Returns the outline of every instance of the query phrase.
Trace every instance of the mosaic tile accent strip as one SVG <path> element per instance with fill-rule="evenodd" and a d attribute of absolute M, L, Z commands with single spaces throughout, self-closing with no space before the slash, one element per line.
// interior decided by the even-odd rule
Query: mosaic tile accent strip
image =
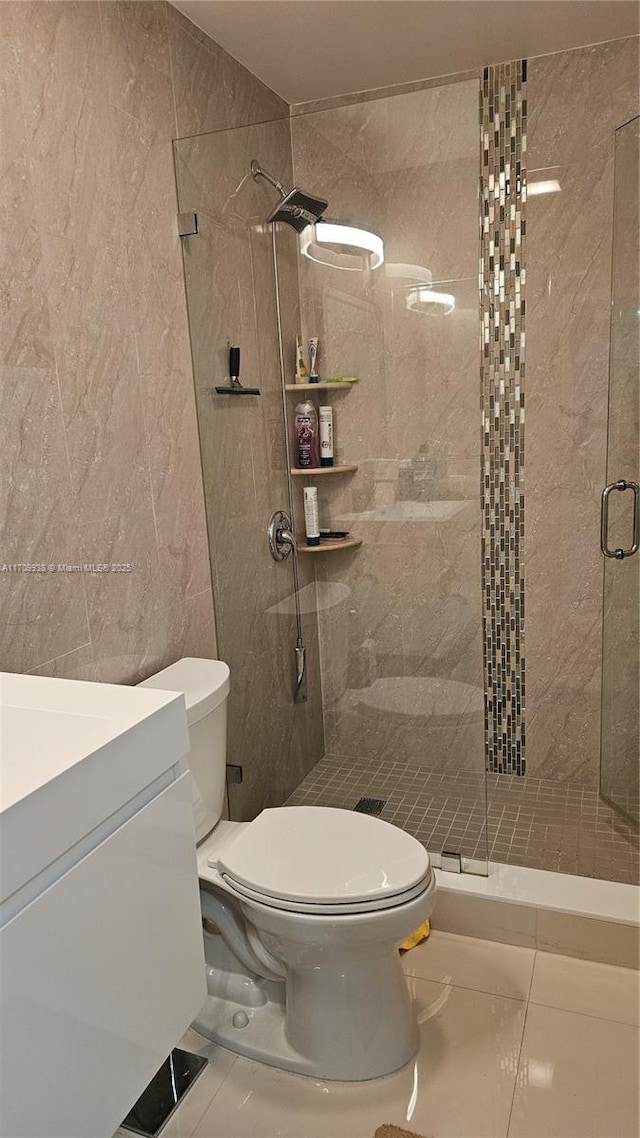
<path fill-rule="evenodd" d="M 524 712 L 525 690 L 523 544 L 524 529 L 525 221 L 526 181 L 526 60 L 485 68 L 480 93 L 481 167 L 480 287 L 481 337 L 482 489 L 482 558 L 486 763 L 488 771 L 524 776 L 526 770 Z"/>
<path fill-rule="evenodd" d="M 606 880 L 639 884 L 640 865 L 638 827 L 615 811 L 599 797 L 597 789 L 528 777 L 470 772 L 445 772 L 389 759 L 360 761 L 329 755 L 318 763 L 289 799 L 286 805 L 318 805 L 352 809 L 363 795 L 386 800 L 380 817 L 415 836 L 432 854 L 450 848 L 467 857 Z M 638 818 L 638 798 L 626 803 L 631 814 Z"/>

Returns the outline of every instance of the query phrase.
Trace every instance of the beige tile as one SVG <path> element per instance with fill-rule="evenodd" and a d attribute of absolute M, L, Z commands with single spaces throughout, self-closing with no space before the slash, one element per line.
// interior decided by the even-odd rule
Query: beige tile
<path fill-rule="evenodd" d="M 576 959 L 540 951 L 536 956 L 530 999 L 533 1003 L 633 1025 L 640 1026 L 640 1003 L 639 976 L 636 970 Z"/>
<path fill-rule="evenodd" d="M 185 600 L 185 619 L 179 656 L 212 657 L 217 658 L 214 612 L 212 591 L 210 589 Z"/>
<path fill-rule="evenodd" d="M 599 784 L 602 629 L 602 560 L 591 536 L 599 529 L 599 492 L 605 481 L 613 181 L 614 129 L 639 113 L 637 40 L 632 38 L 531 59 L 528 69 L 528 170 L 556 167 L 543 177 L 558 177 L 563 191 L 527 201 L 527 533 L 526 537 L 527 637 L 527 767 L 530 774 Z M 554 489 L 549 486 L 549 469 L 554 471 Z"/>
<path fill-rule="evenodd" d="M 339 1084 L 296 1076 L 239 1058 L 194 1133 L 199 1138 L 220 1134 L 227 1138 L 245 1138 L 253 1134 L 268 1138 L 369 1138 L 384 1121 L 440 1138 L 505 1138 L 525 1011 L 521 1002 L 418 980 L 410 983 L 419 1006 L 421 1025 L 421 1049 L 416 1061 L 396 1074 L 364 1084 Z"/>
<path fill-rule="evenodd" d="M 95 679 L 93 657 L 90 643 L 29 670 L 31 674 L 59 678 L 85 680 L 91 680 Z"/>
<path fill-rule="evenodd" d="M 42 573 L 26 572 L 3 572 L 0 576 L 0 607 L 2 614 L 0 625 L 0 667 L 6 671 L 24 672 L 75 650 L 88 642 L 87 614 L 84 575 L 80 573 L 47 572 Z"/>
<path fill-rule="evenodd" d="M 0 513 L 2 532 L 2 561 L 19 563 L 71 561 L 77 557 L 77 538 L 75 534 L 75 516 L 58 383 L 54 369 L 15 367 L 0 367 L 0 420 L 3 426 L 3 470 L 10 475 L 2 478 L 0 489 Z"/>
<path fill-rule="evenodd" d="M 42 278 L 42 246 L 35 217 L 30 168 L 26 144 L 26 129 L 20 92 L 19 69 L 14 37 L 16 7 L 5 3 L 0 9 L 2 32 L 0 39 L 0 133 L 2 140 L 0 151 L 0 198 L 2 202 L 0 213 L 0 276 L 4 284 L 0 301 L 0 344 L 1 362 L 10 365 L 51 367 L 53 360 L 47 301 Z"/>
<path fill-rule="evenodd" d="M 632 969 L 638 968 L 640 958 L 638 926 L 602 921 L 540 909 L 537 921 L 537 947 L 543 950 Z"/>
<path fill-rule="evenodd" d="M 316 566 L 318 578 L 348 589 L 343 608 L 319 614 L 327 747 L 334 753 L 378 760 L 394 754 L 419 763 L 436 754 L 441 764 L 480 767 L 483 752 L 482 665 L 480 636 L 479 523 L 477 468 L 477 83 L 473 81 L 335 108 L 294 118 L 292 130 L 296 179 L 328 197 L 332 215 L 354 218 L 384 234 L 387 263 L 423 264 L 439 279 L 453 281 L 457 309 L 452 319 L 407 311 L 406 290 L 385 274 L 328 273 L 325 267 L 302 261 L 300 279 L 303 336 L 320 335 L 324 374 L 354 374 L 363 381 L 334 402 L 336 449 L 346 461 L 360 463 L 356 475 L 322 486 L 322 510 L 332 525 L 344 525 L 364 538 L 362 548 Z M 470 475 L 475 497 L 444 525 L 426 516 L 408 522 L 385 519 L 388 506 L 431 506 L 435 500 L 465 497 Z M 480 709 L 471 713 L 446 695 L 450 678 L 471 685 L 453 690 L 461 702 L 470 690 L 480 694 Z"/>
<path fill-rule="evenodd" d="M 507 903 L 482 900 L 468 896 L 462 896 L 440 889 L 438 893 L 432 922 L 435 929 L 464 936 L 469 936 L 534 949 L 536 945 L 536 912 L 534 908 L 515 905 Z"/>
<path fill-rule="evenodd" d="M 427 940 L 403 955 L 403 967 L 406 974 L 459 987 L 468 988 L 492 994 L 526 1000 L 529 992 L 535 956 L 534 950 L 436 931 Z"/>
<path fill-rule="evenodd" d="M 288 116 L 288 107 L 282 100 L 175 9 L 169 5 L 168 17 L 177 119 L 177 135 L 183 137 Z"/>
<path fill-rule="evenodd" d="M 638 1028 L 531 1004 L 528 1011 L 509 1130 L 509 1138 L 617 1138 L 638 1138 Z"/>

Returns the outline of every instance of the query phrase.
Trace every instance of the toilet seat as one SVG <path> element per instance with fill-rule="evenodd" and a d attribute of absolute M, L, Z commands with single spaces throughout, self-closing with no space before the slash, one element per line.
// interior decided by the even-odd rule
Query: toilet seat
<path fill-rule="evenodd" d="M 259 903 L 270 908 L 302 914 L 344 916 L 377 912 L 393 908 L 406 903 L 427 892 L 433 881 L 433 872 L 430 868 L 429 874 L 420 882 L 411 889 L 402 893 L 368 901 L 327 904 L 296 901 L 289 901 L 250 889 L 234 880 L 226 874 L 221 874 L 221 878 L 228 890 L 240 900 L 246 900 Z"/>
<path fill-rule="evenodd" d="M 427 852 L 418 841 L 398 828 L 377 818 L 349 811 L 323 807 L 290 807 L 266 810 L 220 850 L 208 859 L 208 864 L 216 869 L 229 890 L 238 896 L 274 908 L 293 912 L 342 915 L 379 911 L 407 903 L 429 889 L 433 876 Z"/>

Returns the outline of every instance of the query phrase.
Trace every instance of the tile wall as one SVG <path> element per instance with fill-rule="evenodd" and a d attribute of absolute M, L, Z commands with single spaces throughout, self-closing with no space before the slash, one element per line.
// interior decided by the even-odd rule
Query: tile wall
<path fill-rule="evenodd" d="M 603 558 L 599 550 L 600 494 L 606 480 L 606 455 L 613 194 L 614 129 L 639 113 L 638 39 L 631 38 L 530 60 L 528 72 L 528 181 L 557 179 L 561 192 L 529 197 L 527 205 L 527 514 L 525 575 L 527 606 L 527 773 L 543 779 L 599 784 Z"/>
<path fill-rule="evenodd" d="M 232 817 L 251 818 L 264 807 L 280 804 L 323 755 L 322 705 L 313 565 L 301 557 L 299 566 L 307 672 L 308 701 L 294 703 L 296 625 L 292 560 L 274 562 L 267 545 L 267 525 L 275 509 L 288 509 L 288 501 L 271 227 L 265 224 L 278 195 L 265 181 L 256 182 L 249 173 L 254 158 L 285 183 L 292 183 L 289 123 L 283 120 L 181 139 L 175 146 L 180 210 L 198 212 L 198 234 L 184 238 L 184 261 L 215 597 L 219 652 L 231 668 L 232 686 L 229 704 L 228 761 L 243 767 L 243 783 L 229 785 Z M 283 227 L 277 234 L 284 347 L 287 360 L 292 362 L 299 317 L 297 247 L 294 231 Z M 215 394 L 214 386 L 229 384 L 228 343 L 241 347 L 241 383 L 262 393 L 240 397 Z"/>
<path fill-rule="evenodd" d="M 4 477 L 1 504 L 3 566 L 53 565 L 47 572 L 5 571 L 0 574 L 0 668 L 115 682 L 135 682 L 183 654 L 210 655 L 216 652 L 210 569 L 180 242 L 175 228 L 176 200 L 171 141 L 176 136 L 287 115 L 286 104 L 164 2 L 44 3 L 28 2 L 0 4 L 2 31 L 1 278 L 0 322 Z M 57 566 L 132 565 L 132 572 L 64 572 Z"/>
<path fill-rule="evenodd" d="M 527 457 L 523 466 L 522 441 L 523 403 L 503 404 L 497 435 L 514 419 L 511 455 L 519 498 L 494 535 L 513 544 L 513 602 L 507 637 L 498 645 L 496 628 L 507 615 L 495 602 L 486 630 L 497 661 L 509 647 L 512 658 L 499 719 L 491 675 L 486 677 L 493 731 L 506 746 L 504 768 L 546 780 L 594 788 L 599 779 L 602 636 L 602 558 L 599 548 L 599 501 L 606 474 L 614 129 L 639 113 L 637 37 L 531 59 L 527 76 L 527 170 L 529 183 L 558 180 L 560 192 L 531 196 L 527 202 Z M 360 388 L 335 398 L 339 456 L 361 465 L 351 480 L 322 489 L 326 514 L 332 524 L 343 523 L 363 537 L 362 549 L 318 562 L 318 588 L 332 588 L 333 606 L 320 614 L 327 754 L 366 760 L 392 754 L 408 761 L 471 770 L 477 761 L 473 704 L 449 684 L 454 677 L 484 690 L 476 671 L 480 597 L 474 578 L 474 557 L 480 559 L 477 528 L 477 343 L 459 321 L 459 296 L 449 340 L 445 318 L 418 333 L 372 283 L 328 282 L 327 269 L 303 264 L 301 273 L 304 333 L 324 336 L 325 370 L 361 375 Z M 463 155 L 440 147 L 463 147 L 468 131 L 478 131 L 462 103 L 476 82 L 467 76 L 445 85 L 364 95 L 295 107 L 292 123 L 295 177 L 330 198 L 329 215 L 359 221 L 384 234 L 388 260 L 433 265 L 435 282 L 469 275 L 476 246 L 467 225 L 478 204 L 459 165 Z M 417 504 L 404 501 L 408 482 L 422 484 L 417 497 L 468 501 L 455 520 L 416 520 Z M 469 136 L 467 157 L 477 178 L 477 140 Z M 498 753 L 487 740 L 487 764 L 499 771 Z M 519 509 L 527 489 L 527 531 Z M 523 604 L 526 600 L 526 707 Z M 416 709 L 430 707 L 427 725 Z"/>
<path fill-rule="evenodd" d="M 212 234 L 238 268 L 229 310 L 241 332 L 256 300 L 271 296 L 267 253 L 254 234 L 249 291 L 241 287 L 247 246 L 237 245 L 234 192 L 219 173 L 257 147 L 287 175 L 289 107 L 163 1 L 44 4 L 30 0 L 2 5 L 2 192 L 1 397 L 9 475 L 3 482 L 1 566 L 132 565 L 132 572 L 1 572 L 0 666 L 7 669 L 130 683 L 184 654 L 216 653 L 208 542 L 180 243 L 175 230 L 176 204 L 171 139 L 216 132 L 219 149 L 208 185 L 230 190 L 212 209 Z M 388 263 L 428 267 L 434 288 L 454 295 L 455 312 L 419 312 L 406 305 L 407 279 L 349 280 L 305 262 L 300 266 L 301 327 L 321 339 L 321 371 L 361 376 L 360 386 L 333 396 L 338 458 L 360 464 L 356 475 L 322 488 L 321 519 L 359 532 L 362 548 L 316 561 L 317 601 L 308 568 L 309 608 L 318 609 L 327 754 L 373 760 L 391 754 L 420 765 L 479 771 L 483 764 L 477 329 L 477 78 L 317 109 L 297 107 L 292 122 L 294 179 L 329 198 L 331 215 L 368 225 L 385 236 Z M 528 179 L 558 179 L 561 191 L 528 200 L 526 555 L 527 645 L 527 775 L 595 787 L 599 764 L 602 566 L 597 540 L 600 491 L 605 479 L 614 129 L 639 112 L 636 38 L 533 59 L 528 68 Z M 248 345 L 244 367 L 257 367 L 266 393 L 256 430 L 265 443 L 266 467 L 251 470 L 251 523 L 220 489 L 248 476 L 241 459 L 256 436 L 249 420 L 230 407 L 214 420 L 203 389 L 220 369 L 228 312 L 214 311 L 215 354 L 196 379 L 202 440 L 211 426 L 221 448 L 204 470 L 223 653 L 238 652 L 237 677 L 249 653 L 233 738 L 271 700 L 275 732 L 269 767 L 273 793 L 283 797 L 306 768 L 296 758 L 278 775 L 278 702 L 291 680 L 284 635 L 282 652 L 270 653 L 268 609 L 288 602 L 282 575 L 252 599 L 254 565 L 240 536 L 224 529 L 223 516 L 255 535 L 284 485 L 271 332 Z M 312 762 L 323 739 L 317 704 L 295 744 Z M 284 275 L 288 303 L 287 361 L 299 316 L 293 257 Z M 238 811 L 251 814 L 263 802 L 256 755 L 253 783 L 238 793 Z M 317 701 L 320 688 L 311 620 L 310 680 Z M 264 186 L 254 202 L 256 226 L 268 204 Z M 244 553 L 247 580 L 237 590 Z"/>
<path fill-rule="evenodd" d="M 320 337 L 320 375 L 357 375 L 357 385 L 330 395 L 335 417 L 336 462 L 358 463 L 357 473 L 319 480 L 321 524 L 347 528 L 364 542 L 359 549 L 316 557 L 326 752 L 347 759 L 396 759 L 452 769 L 483 770 L 483 708 L 478 451 L 478 80 L 472 80 L 300 115 L 292 119 L 295 182 L 329 199 L 327 217 L 358 224 L 384 236 L 385 267 L 367 272 L 339 271 L 301 258 L 302 333 Z M 416 285 L 428 278 L 435 292 L 452 295 L 454 305 L 416 304 Z"/>

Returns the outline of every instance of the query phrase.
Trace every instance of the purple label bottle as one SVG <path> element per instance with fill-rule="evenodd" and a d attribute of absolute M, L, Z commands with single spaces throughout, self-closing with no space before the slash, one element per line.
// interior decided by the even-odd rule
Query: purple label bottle
<path fill-rule="evenodd" d="M 299 468 L 305 469 L 318 468 L 320 464 L 319 455 L 318 428 L 318 416 L 313 402 L 307 401 L 296 406 L 294 423 L 296 463 Z"/>

